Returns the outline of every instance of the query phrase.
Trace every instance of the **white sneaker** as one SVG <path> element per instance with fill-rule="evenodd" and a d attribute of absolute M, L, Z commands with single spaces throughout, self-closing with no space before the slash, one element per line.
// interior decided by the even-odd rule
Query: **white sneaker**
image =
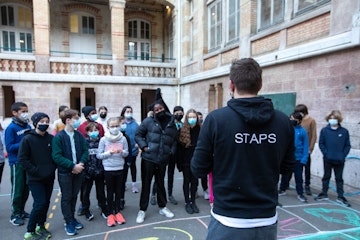
<path fill-rule="evenodd" d="M 145 211 L 140 210 L 138 213 L 136 220 L 136 223 L 143 223 L 145 218 Z"/>
<path fill-rule="evenodd" d="M 159 213 L 162 215 L 163 215 L 169 218 L 173 218 L 174 216 L 174 215 L 168 208 L 164 207 L 165 208 L 160 209 Z"/>
<path fill-rule="evenodd" d="M 132 183 L 132 192 L 134 193 L 138 193 L 139 191 L 136 185 L 136 183 Z"/>
<path fill-rule="evenodd" d="M 205 200 L 209 200 L 210 195 L 209 194 L 208 190 L 204 191 L 204 198 Z"/>

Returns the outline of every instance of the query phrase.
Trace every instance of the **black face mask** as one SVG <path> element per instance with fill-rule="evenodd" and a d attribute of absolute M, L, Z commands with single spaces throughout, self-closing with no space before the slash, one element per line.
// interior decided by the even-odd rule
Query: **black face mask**
<path fill-rule="evenodd" d="M 48 129 L 49 125 L 50 124 L 39 124 L 38 127 L 39 130 L 43 132 L 44 132 Z"/>
<path fill-rule="evenodd" d="M 107 114 L 105 113 L 100 113 L 100 118 L 101 118 L 105 119 L 107 116 Z"/>
<path fill-rule="evenodd" d="M 174 115 L 175 120 L 180 121 L 182 120 L 183 116 L 184 115 L 179 114 L 175 114 L 177 115 Z"/>
<path fill-rule="evenodd" d="M 156 114 L 155 115 L 157 119 L 161 120 L 165 119 L 166 115 L 166 112 L 164 111 L 160 111 L 162 112 L 159 112 Z"/>
<path fill-rule="evenodd" d="M 296 120 L 290 120 L 290 121 L 293 126 L 297 126 L 298 125 L 298 121 Z"/>

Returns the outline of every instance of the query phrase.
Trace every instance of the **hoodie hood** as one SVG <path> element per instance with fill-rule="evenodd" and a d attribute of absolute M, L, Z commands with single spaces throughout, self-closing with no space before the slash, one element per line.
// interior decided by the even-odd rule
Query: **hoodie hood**
<path fill-rule="evenodd" d="M 274 108 L 271 99 L 266 98 L 258 96 L 259 97 L 247 98 L 242 98 L 232 99 L 228 101 L 228 107 L 232 109 L 247 123 L 251 125 L 261 125 L 269 121 L 272 117 L 274 113 Z"/>

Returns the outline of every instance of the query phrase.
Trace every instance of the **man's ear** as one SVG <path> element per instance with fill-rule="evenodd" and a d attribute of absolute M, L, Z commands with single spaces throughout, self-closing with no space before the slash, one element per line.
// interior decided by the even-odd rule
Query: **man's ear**
<path fill-rule="evenodd" d="M 233 92 L 231 93 L 235 92 L 235 86 L 232 80 L 229 80 L 229 84 L 230 92 Z"/>

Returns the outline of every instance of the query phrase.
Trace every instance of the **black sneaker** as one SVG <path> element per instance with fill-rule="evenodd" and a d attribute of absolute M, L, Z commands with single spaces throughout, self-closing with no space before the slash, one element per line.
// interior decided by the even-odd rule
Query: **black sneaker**
<path fill-rule="evenodd" d="M 338 197 L 336 201 L 337 202 L 348 207 L 352 207 L 351 206 L 345 197 Z"/>
<path fill-rule="evenodd" d="M 195 203 L 194 201 L 194 203 L 190 203 L 190 204 L 192 208 L 194 213 L 199 213 L 199 209 Z"/>
<path fill-rule="evenodd" d="M 169 196 L 169 200 L 172 204 L 177 205 L 178 203 L 176 199 L 172 196 Z"/>
<path fill-rule="evenodd" d="M 11 215 L 10 222 L 15 226 L 19 226 L 24 225 L 24 221 L 22 217 L 20 216 L 22 215 Z"/>
<path fill-rule="evenodd" d="M 305 194 L 311 196 L 312 194 L 312 193 L 309 186 L 305 186 Z"/>
<path fill-rule="evenodd" d="M 278 196 L 282 196 L 286 195 L 286 191 L 284 190 L 279 190 L 278 192 Z"/>
<path fill-rule="evenodd" d="M 102 210 L 101 215 L 104 219 L 107 219 L 108 215 L 107 211 Z"/>
<path fill-rule="evenodd" d="M 320 193 L 319 195 L 314 198 L 314 200 L 318 201 L 327 200 L 329 199 L 327 194 L 323 193 Z"/>
<path fill-rule="evenodd" d="M 307 198 L 302 194 L 300 195 L 298 195 L 297 199 L 298 197 L 298 201 L 299 200 L 302 202 L 307 202 Z"/>
<path fill-rule="evenodd" d="M 186 212 L 189 214 L 193 214 L 194 212 L 194 211 L 190 203 L 186 203 L 185 208 Z"/>
<path fill-rule="evenodd" d="M 80 206 L 77 212 L 77 215 L 80 216 L 85 215 L 86 210 L 81 207 L 83 206 Z"/>
<path fill-rule="evenodd" d="M 30 214 L 24 211 L 23 212 L 21 215 L 21 218 L 24 219 L 26 219 L 24 218 L 28 219 L 30 218 Z"/>
<path fill-rule="evenodd" d="M 94 217 L 92 213 L 88 210 L 85 212 L 85 216 L 88 221 L 90 221 L 94 219 Z"/>

